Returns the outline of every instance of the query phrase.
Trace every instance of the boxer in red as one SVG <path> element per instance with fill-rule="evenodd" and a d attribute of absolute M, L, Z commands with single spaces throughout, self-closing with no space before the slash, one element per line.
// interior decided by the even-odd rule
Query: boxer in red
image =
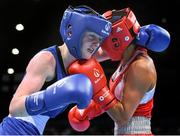
<path fill-rule="evenodd" d="M 170 37 L 168 32 L 164 29 L 158 26 L 153 24 L 141 27 L 137 21 L 135 16 L 133 12 L 128 8 L 116 11 L 115 10 L 106 12 L 104 15 L 112 24 L 112 30 L 111 34 L 104 42 L 102 46 L 101 46 L 103 50 L 98 52 L 95 57 L 99 60 L 105 60 L 109 58 L 116 61 L 121 61 L 118 67 L 112 76 L 109 82 L 109 90 L 106 83 L 106 79 L 100 65 L 94 58 L 86 62 L 82 61 L 78 61 L 70 66 L 69 71 L 72 74 L 79 73 L 83 73 L 88 76 L 91 80 L 93 84 L 94 91 L 93 98 L 90 105 L 85 110 L 80 110 L 76 107 L 72 108 L 69 113 L 69 121 L 71 125 L 75 130 L 80 131 L 84 131 L 88 128 L 90 124 L 89 120 L 97 116 L 98 116 L 106 111 L 115 123 L 114 133 L 115 135 L 126 134 L 138 134 L 145 135 L 143 134 L 151 135 L 151 114 L 153 106 L 153 99 L 157 80 L 157 76 L 155 67 L 152 58 L 148 54 L 146 49 L 149 49 L 160 52 L 164 50 L 168 47 L 170 41 Z M 97 87 L 101 85 L 101 88 Z"/>

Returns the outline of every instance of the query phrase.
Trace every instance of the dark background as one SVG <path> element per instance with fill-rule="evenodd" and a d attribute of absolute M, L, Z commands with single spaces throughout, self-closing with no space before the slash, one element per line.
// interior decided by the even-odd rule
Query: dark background
<path fill-rule="evenodd" d="M 85 4 L 91 7 L 102 14 L 105 11 L 111 9 L 121 9 L 126 7 L 130 7 L 136 15 L 140 24 L 145 25 L 153 23 L 161 26 L 168 30 L 171 36 L 171 42 L 169 48 L 162 53 L 149 52 L 151 56 L 154 60 L 158 75 L 157 87 L 155 95 L 155 104 L 153 112 L 152 125 L 152 130 L 154 134 L 180 134 L 180 125 L 179 102 L 179 89 L 177 83 L 177 67 L 178 63 L 177 56 L 177 52 L 179 49 L 180 40 L 179 25 L 180 24 L 179 17 L 180 17 L 178 9 L 180 6 L 180 1 L 178 0 L 165 1 L 159 0 L 0 0 L 0 122 L 6 116 L 8 115 L 8 107 L 11 99 L 24 74 L 27 65 L 29 61 L 36 53 L 42 49 L 55 44 L 62 45 L 62 40 L 59 34 L 59 26 L 62 15 L 65 9 L 70 5 L 75 6 Z M 87 131 L 83 133 L 77 133 L 73 131 L 67 121 L 67 114 L 70 107 L 62 114 L 55 119 L 50 120 L 45 130 L 45 134 L 113 134 L 113 121 L 105 114 L 91 121 L 91 128 Z M 113 73 L 118 63 L 107 61 L 102 63 L 108 77 Z M 16 32 L 15 25 L 21 22 L 25 27 L 24 31 Z M 15 56 L 11 54 L 12 48 L 17 48 L 20 50 L 20 54 Z M 13 75 L 9 75 L 6 68 L 14 68 L 15 72 Z"/>

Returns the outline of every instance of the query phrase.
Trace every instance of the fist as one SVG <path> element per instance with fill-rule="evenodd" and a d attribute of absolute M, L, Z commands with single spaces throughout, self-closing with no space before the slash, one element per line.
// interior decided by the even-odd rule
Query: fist
<path fill-rule="evenodd" d="M 135 40 L 135 44 L 137 44 L 150 50 L 156 52 L 161 52 L 167 49 L 169 45 L 170 41 L 170 33 L 169 35 L 168 31 L 161 27 L 153 24 L 149 24 L 151 25 L 148 25 L 141 27 L 139 32 Z"/>
<path fill-rule="evenodd" d="M 73 129 L 79 132 L 82 132 L 88 129 L 90 125 L 90 121 L 88 120 L 87 116 L 81 116 L 81 114 L 77 108 L 76 106 L 74 107 L 69 111 L 68 115 L 68 119 L 70 124 Z"/>

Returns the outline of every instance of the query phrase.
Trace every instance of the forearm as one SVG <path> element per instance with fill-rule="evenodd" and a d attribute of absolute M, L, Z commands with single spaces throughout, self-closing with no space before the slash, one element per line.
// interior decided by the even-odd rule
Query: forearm
<path fill-rule="evenodd" d="M 20 96 L 22 97 L 17 97 L 12 99 L 9 107 L 9 113 L 10 115 L 15 117 L 20 116 L 28 116 L 27 112 L 26 111 L 25 104 L 26 96 Z"/>
<path fill-rule="evenodd" d="M 119 102 L 117 103 L 111 108 L 106 111 L 109 116 L 110 116 L 112 120 L 118 124 L 120 126 L 121 126 L 127 123 L 130 118 L 130 116 L 124 107 L 122 103 Z"/>

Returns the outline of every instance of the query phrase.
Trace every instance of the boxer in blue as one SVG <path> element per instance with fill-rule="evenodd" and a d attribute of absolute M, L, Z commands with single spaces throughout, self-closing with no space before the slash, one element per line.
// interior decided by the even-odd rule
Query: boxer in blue
<path fill-rule="evenodd" d="M 62 18 L 60 28 L 60 32 L 64 42 L 63 46 L 53 46 L 43 50 L 36 54 L 30 61 L 26 69 L 26 73 L 23 79 L 17 89 L 11 101 L 9 109 L 9 115 L 4 119 L 0 125 L 0 135 L 38 135 L 43 134 L 44 129 L 46 124 L 49 119 L 55 117 L 64 111 L 69 104 L 75 103 L 81 109 L 86 107 L 89 103 L 91 99 L 92 95 L 92 86 L 90 81 L 84 74 L 79 74 L 68 76 L 67 69 L 70 63 L 71 63 L 77 59 L 87 59 L 91 57 L 98 49 L 105 38 L 108 37 L 111 31 L 111 23 L 104 18 L 99 14 L 92 9 L 88 7 L 84 6 L 74 8 L 70 7 L 66 9 Z M 54 80 L 55 78 L 55 82 L 44 90 L 42 90 L 42 86 L 47 82 Z"/>

